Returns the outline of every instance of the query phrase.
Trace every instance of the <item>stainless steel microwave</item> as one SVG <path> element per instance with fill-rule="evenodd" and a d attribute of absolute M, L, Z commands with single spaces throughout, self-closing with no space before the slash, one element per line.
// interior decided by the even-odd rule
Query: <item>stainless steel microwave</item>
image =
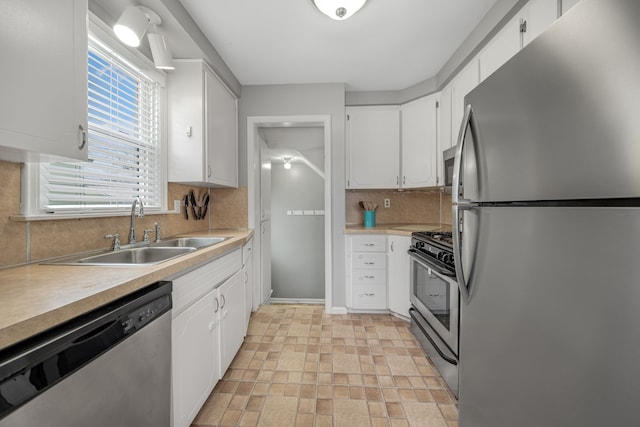
<path fill-rule="evenodd" d="M 451 194 L 452 190 L 453 181 L 454 165 L 455 154 L 456 150 L 456 146 L 455 146 L 443 151 L 444 178 L 444 190 L 445 194 Z"/>

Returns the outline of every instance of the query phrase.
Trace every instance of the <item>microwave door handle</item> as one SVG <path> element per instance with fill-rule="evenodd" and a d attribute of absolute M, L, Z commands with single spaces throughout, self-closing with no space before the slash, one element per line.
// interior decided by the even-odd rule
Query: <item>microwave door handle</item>
<path fill-rule="evenodd" d="M 461 226 L 462 216 L 463 211 L 473 209 L 479 205 L 463 198 L 462 199 L 461 190 L 462 156 L 467 136 L 467 132 L 471 131 L 471 137 L 475 140 L 477 134 L 475 131 L 475 121 L 471 105 L 468 105 L 465 110 L 464 118 L 461 126 L 455 155 L 453 181 L 453 206 L 452 210 L 454 263 L 456 271 L 456 276 L 461 295 L 466 303 L 469 303 L 471 295 L 470 289 L 471 285 L 467 279 L 463 268 L 461 244 L 463 230 Z"/>

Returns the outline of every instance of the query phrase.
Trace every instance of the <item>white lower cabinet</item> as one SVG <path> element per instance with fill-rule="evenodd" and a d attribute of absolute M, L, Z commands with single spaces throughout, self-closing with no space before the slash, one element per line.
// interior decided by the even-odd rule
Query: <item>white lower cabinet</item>
<path fill-rule="evenodd" d="M 346 243 L 347 265 L 347 308 L 359 310 L 365 309 L 374 310 L 387 310 L 387 291 L 386 248 L 386 236 L 380 235 L 367 235 L 347 236 Z"/>
<path fill-rule="evenodd" d="M 388 236 L 388 249 L 387 253 L 388 261 L 388 307 L 390 311 L 408 318 L 409 317 L 410 299 L 410 258 L 408 252 L 411 242 L 411 236 Z"/>
<path fill-rule="evenodd" d="M 386 310 L 404 317 L 409 318 L 410 298 L 410 260 L 407 252 L 410 246 L 411 240 L 410 236 L 364 234 L 346 236 L 346 284 L 347 308 L 355 311 L 370 310 Z"/>
<path fill-rule="evenodd" d="M 192 422 L 218 381 L 223 375 L 243 342 L 245 315 L 244 275 L 242 271 L 242 251 L 237 249 L 173 280 L 172 339 L 172 427 L 188 427 Z"/>
<path fill-rule="evenodd" d="M 216 309 L 219 304 L 217 298 L 217 290 L 213 290 L 172 320 L 172 365 L 173 427 L 189 426 L 210 394 L 220 377 L 218 358 L 219 332 Z"/>
<path fill-rule="evenodd" d="M 221 377 L 225 373 L 242 344 L 245 334 L 245 318 L 244 309 L 245 305 L 244 292 L 244 273 L 239 271 L 217 289 L 219 293 L 218 297 L 220 302 L 219 314 L 220 330 L 220 371 Z"/>

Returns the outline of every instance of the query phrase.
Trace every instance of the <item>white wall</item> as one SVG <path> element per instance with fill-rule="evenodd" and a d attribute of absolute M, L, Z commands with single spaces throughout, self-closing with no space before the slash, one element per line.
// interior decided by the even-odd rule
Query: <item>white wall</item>
<path fill-rule="evenodd" d="M 345 97 L 344 84 L 289 85 L 243 86 L 239 106 L 239 178 L 241 186 L 247 186 L 247 117 L 255 116 L 329 115 L 331 119 L 331 159 L 332 171 L 324 171 L 332 177 L 331 199 L 332 203 L 332 223 L 331 227 L 332 245 L 332 301 L 330 302 L 333 307 L 344 307 L 346 302 L 345 297 L 345 262 L 344 241 L 345 201 Z"/>

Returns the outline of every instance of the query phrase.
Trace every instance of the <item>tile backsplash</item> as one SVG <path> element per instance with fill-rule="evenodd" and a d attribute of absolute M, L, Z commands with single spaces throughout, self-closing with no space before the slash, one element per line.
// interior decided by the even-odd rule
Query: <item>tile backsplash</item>
<path fill-rule="evenodd" d="M 438 187 L 434 189 L 408 190 L 404 191 L 392 190 L 347 190 L 346 195 L 346 225 L 357 225 L 363 223 L 363 209 L 358 206 L 359 201 L 370 201 L 378 204 L 376 211 L 376 224 L 419 223 L 436 223 L 451 224 L 451 196 L 443 193 Z M 390 208 L 384 208 L 384 199 L 390 199 Z"/>
<path fill-rule="evenodd" d="M 9 216 L 19 214 L 21 194 L 21 164 L 0 161 L 0 200 L 4 200 L 0 207 L 0 237 L 3 248 L 0 252 L 0 268 L 8 267 L 58 256 L 109 247 L 110 242 L 104 239 L 104 234 L 119 233 L 123 242 L 127 239 L 130 222 L 129 216 L 36 221 L 27 222 L 11 220 Z M 136 218 L 136 230 L 140 240 L 143 229 L 153 229 L 156 222 L 161 225 L 161 236 L 167 236 L 206 230 L 210 228 L 228 228 L 235 229 L 247 227 L 247 188 L 237 189 L 210 189 L 211 202 L 206 220 L 185 220 L 183 213 L 177 214 L 147 215 L 143 218 Z M 173 200 L 182 200 L 184 195 L 194 187 L 170 183 L 168 189 L 169 208 L 173 209 Z"/>

